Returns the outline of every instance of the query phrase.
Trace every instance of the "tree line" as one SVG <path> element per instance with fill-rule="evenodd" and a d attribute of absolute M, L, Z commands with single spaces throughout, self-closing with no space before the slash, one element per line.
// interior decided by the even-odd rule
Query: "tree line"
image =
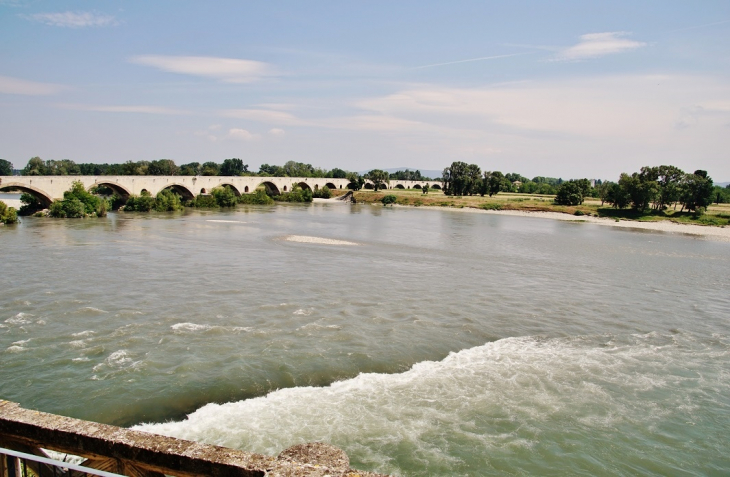
<path fill-rule="evenodd" d="M 517 173 L 504 174 L 499 171 L 482 171 L 478 165 L 458 161 L 452 163 L 450 167 L 444 169 L 442 175 L 443 189 L 445 194 L 458 196 L 471 195 L 492 196 L 500 192 L 505 192 L 539 194 L 553 195 L 557 192 L 557 188 L 563 183 L 563 179 L 538 176 L 531 180 Z"/>
<path fill-rule="evenodd" d="M 44 160 L 39 157 L 32 157 L 21 171 L 22 175 L 30 176 L 35 175 L 141 175 L 190 176 L 247 176 L 325 178 L 339 178 L 362 177 L 357 173 L 338 168 L 328 169 L 319 168 L 306 163 L 289 161 L 282 166 L 276 165 L 262 164 L 257 172 L 250 171 L 248 165 L 238 158 L 225 159 L 221 164 L 211 161 L 202 163 L 192 162 L 178 166 L 172 159 L 162 159 L 150 161 L 132 161 L 116 164 L 77 163 L 70 159 L 54 160 Z M 380 170 L 374 176 L 382 183 L 389 180 L 404 180 L 424 181 L 431 180 L 417 171 L 405 170 L 391 173 Z M 0 175 L 13 175 L 12 163 L 0 158 Z M 372 171 L 362 176 L 373 175 Z"/>
<path fill-rule="evenodd" d="M 599 198 L 603 204 L 608 203 L 614 207 L 621 209 L 629 207 L 642 212 L 650 210 L 664 210 L 671 206 L 694 212 L 700 211 L 713 203 L 730 203 L 730 185 L 724 188 L 714 185 L 711 177 L 703 170 L 697 170 L 692 173 L 686 173 L 675 166 L 667 165 L 652 167 L 642 167 L 639 172 L 621 174 L 617 182 L 583 179 L 565 180 L 538 176 L 531 180 L 517 173 L 504 174 L 499 171 L 482 171 L 478 165 L 461 162 L 453 162 L 450 167 L 445 168 L 442 175 L 444 194 L 458 196 L 471 195 L 492 196 L 500 192 L 533 193 L 555 195 L 555 204 L 560 205 L 581 205 L 587 197 Z"/>
<path fill-rule="evenodd" d="M 647 166 L 632 174 L 622 173 L 619 178 L 618 182 L 605 182 L 598 187 L 598 194 L 602 204 L 606 202 L 618 209 L 629 207 L 642 212 L 650 210 L 658 211 L 681 205 L 681 211 L 702 212 L 712 203 L 730 203 L 730 186 L 724 188 L 715 186 L 712 179 L 705 170 L 696 170 L 692 173 L 686 173 L 677 167 L 669 165 L 662 165 L 654 167 Z"/>

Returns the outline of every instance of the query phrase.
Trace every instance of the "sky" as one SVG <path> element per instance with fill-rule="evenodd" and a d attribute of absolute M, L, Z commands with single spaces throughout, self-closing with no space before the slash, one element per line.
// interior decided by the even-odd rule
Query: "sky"
<path fill-rule="evenodd" d="M 197 2 L 181 0 L 126 1 L 0 0 L 0 156 L 21 169 L 32 156 L 96 163 L 172 159 L 178 164 L 240 158 L 254 171 L 263 163 L 283 165 L 289 159 L 328 169 L 336 167 L 356 171 L 401 167 L 438 171 L 456 161 L 478 164 L 483 169 L 545 177 L 617 179 L 620 173 L 638 171 L 640 167 L 670 164 L 688 171 L 705 168 L 716 182 L 730 181 L 730 4 L 727 0 L 503 1 L 237 1 Z"/>

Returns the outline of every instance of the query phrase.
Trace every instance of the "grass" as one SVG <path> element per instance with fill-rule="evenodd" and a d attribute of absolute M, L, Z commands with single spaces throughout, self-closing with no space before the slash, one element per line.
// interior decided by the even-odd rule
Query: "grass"
<path fill-rule="evenodd" d="M 560 206 L 553 203 L 554 196 L 510 193 L 501 193 L 491 197 L 471 196 L 447 196 L 438 190 L 431 189 L 428 194 L 423 194 L 420 189 L 389 189 L 385 191 L 362 190 L 354 193 L 358 203 L 379 203 L 383 196 L 391 193 L 397 197 L 396 204 L 413 206 L 463 208 L 471 208 L 487 210 L 512 210 L 534 212 L 556 212 L 579 216 L 592 216 L 610 218 L 615 220 L 654 221 L 668 220 L 673 222 L 712 226 L 723 226 L 730 225 L 730 204 L 711 205 L 705 214 L 696 218 L 692 213 L 671 210 L 640 212 L 630 209 L 615 209 L 607 205 L 601 205 L 600 200 L 588 198 L 581 206 Z"/>

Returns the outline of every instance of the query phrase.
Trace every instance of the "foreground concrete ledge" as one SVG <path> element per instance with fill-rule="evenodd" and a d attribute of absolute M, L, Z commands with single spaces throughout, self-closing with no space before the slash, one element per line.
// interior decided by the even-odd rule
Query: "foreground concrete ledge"
<path fill-rule="evenodd" d="M 131 469 L 127 475 L 158 475 L 163 474 L 184 477 L 191 476 L 348 476 L 379 477 L 383 475 L 349 469 L 349 459 L 343 451 L 331 445 L 320 443 L 311 443 L 294 446 L 282 452 L 279 458 L 138 431 L 36 411 L 25 409 L 16 403 L 0 400 L 0 445 L 21 450 L 42 448 L 80 456 L 96 464 L 96 468 L 110 468 L 109 460 L 118 463 L 115 469 Z"/>

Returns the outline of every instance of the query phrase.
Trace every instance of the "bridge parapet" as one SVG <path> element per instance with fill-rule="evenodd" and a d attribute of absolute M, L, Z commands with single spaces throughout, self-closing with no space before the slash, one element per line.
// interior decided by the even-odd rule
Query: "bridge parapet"
<path fill-rule="evenodd" d="M 16 403 L 0 400 L 0 446 L 20 452 L 47 457 L 43 448 L 86 458 L 82 466 L 135 477 L 162 477 L 166 475 L 182 477 L 207 476 L 314 476 L 385 477 L 380 474 L 351 470 L 346 454 L 335 447 L 320 443 L 303 444 L 289 448 L 276 457 L 268 456 L 174 438 L 24 409 Z M 0 469 L 9 467 L 14 459 L 0 454 Z"/>
<path fill-rule="evenodd" d="M 313 190 L 318 190 L 325 186 L 337 189 L 348 189 L 348 179 L 322 178 L 238 176 L 0 176 L 0 189 L 15 188 L 33 194 L 48 204 L 54 200 L 63 198 L 63 193 L 71 188 L 73 182 L 81 182 L 87 190 L 95 186 L 102 185 L 107 186 L 124 197 L 132 195 L 141 195 L 144 190 L 154 196 L 163 189 L 173 188 L 184 197 L 190 199 L 202 194 L 210 193 L 213 188 L 225 185 L 232 187 L 238 194 L 253 193 L 257 187 L 264 185 L 274 193 L 289 192 L 294 184 Z M 419 188 L 427 184 L 432 188 L 441 188 L 441 181 L 408 181 L 390 180 L 387 189 L 400 188 Z M 366 184 L 372 184 L 369 180 Z"/>

